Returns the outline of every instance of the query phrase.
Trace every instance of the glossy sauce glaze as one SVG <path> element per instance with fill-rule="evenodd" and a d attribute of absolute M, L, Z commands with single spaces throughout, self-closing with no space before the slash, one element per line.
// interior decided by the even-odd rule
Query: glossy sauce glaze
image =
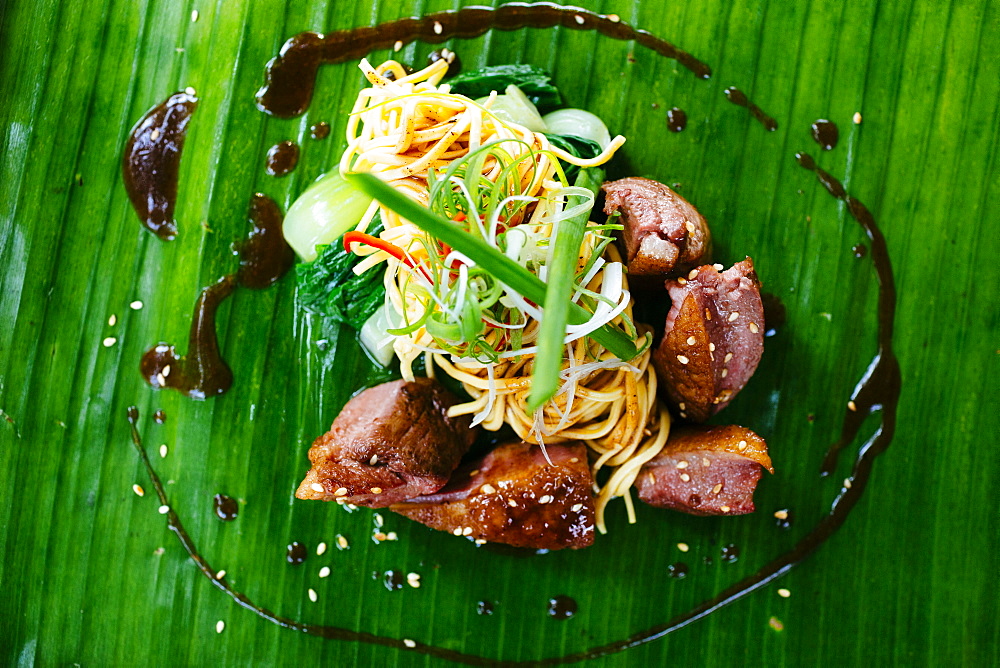
<path fill-rule="evenodd" d="M 180 160 L 188 124 L 199 100 L 192 93 L 178 92 L 154 107 L 133 127 L 126 144 L 122 161 L 122 175 L 125 188 L 134 209 L 143 225 L 163 240 L 173 240 L 178 232 L 174 216 Z"/>
<path fill-rule="evenodd" d="M 282 141 L 270 148 L 267 154 L 266 159 L 265 170 L 268 175 L 279 177 L 285 176 L 293 170 L 297 165 L 300 154 L 300 148 L 295 142 L 289 141 Z"/>
<path fill-rule="evenodd" d="M 811 134 L 814 140 L 818 144 L 825 150 L 831 150 L 836 147 L 839 137 L 839 131 L 835 123 L 825 119 L 820 119 L 811 124 Z"/>
<path fill-rule="evenodd" d="M 674 107 L 667 111 L 667 125 L 669 130 L 676 133 L 685 130 L 687 123 L 687 115 L 683 110 L 677 107 Z"/>
<path fill-rule="evenodd" d="M 235 499 L 223 494 L 216 494 L 213 498 L 213 507 L 216 517 L 221 520 L 227 522 L 235 520 L 237 518 L 239 510 L 238 504 Z"/>
<path fill-rule="evenodd" d="M 734 104 L 748 109 L 753 117 L 755 119 L 763 125 L 766 130 L 774 132 L 777 128 L 777 121 L 764 112 L 760 107 L 753 102 L 749 100 L 744 92 L 735 87 L 728 87 L 724 92 L 728 100 Z"/>
<path fill-rule="evenodd" d="M 845 201 L 851 214 L 869 236 L 873 263 L 879 280 L 878 319 L 878 353 L 852 394 L 856 410 L 846 410 L 841 438 L 829 448 L 823 472 L 831 471 L 839 451 L 854 439 L 863 420 L 872 413 L 880 413 L 881 426 L 860 450 L 854 464 L 850 487 L 844 486 L 826 516 L 788 552 L 779 556 L 754 573 L 688 611 L 627 638 L 566 655 L 539 660 L 514 662 L 467 654 L 406 639 L 397 639 L 338 627 L 314 625 L 287 619 L 259 606 L 221 580 L 197 550 L 172 508 L 167 513 L 168 525 L 206 578 L 241 606 L 282 627 L 326 638 L 368 643 L 420 653 L 468 665 L 485 666 L 545 666 L 570 663 L 601 657 L 651 642 L 688 625 L 780 578 L 823 544 L 842 524 L 864 493 L 875 459 L 890 445 L 894 433 L 900 386 L 899 366 L 891 349 L 896 297 L 891 265 L 884 238 L 871 214 L 860 202 L 848 195 L 838 180 L 817 167 L 808 155 L 797 155 L 800 165 L 814 171 L 821 184 L 836 198 Z M 614 39 L 634 39 L 664 56 L 675 59 L 703 79 L 708 77 L 711 69 L 684 52 L 644 31 L 635 30 L 613 17 L 548 4 L 526 5 L 514 3 L 496 9 L 473 7 L 433 14 L 417 19 L 403 19 L 372 27 L 321 35 L 308 32 L 290 39 L 267 68 L 267 83 L 258 93 L 258 107 L 270 114 L 289 117 L 302 113 L 310 102 L 318 65 L 358 58 L 375 49 L 388 48 L 396 41 L 408 42 L 417 39 L 434 43 L 450 38 L 477 36 L 492 28 L 504 30 L 560 25 L 575 29 L 594 29 Z M 132 406 L 128 411 L 132 440 L 162 504 L 170 507 L 165 491 L 147 456 L 137 428 L 138 410 Z M 770 131 L 778 125 L 736 88 L 726 90 L 728 100 L 746 108 Z M 668 574 L 680 578 L 688 572 L 685 564 L 673 564 Z"/>
<path fill-rule="evenodd" d="M 196 302 L 191 321 L 186 355 L 178 354 L 174 345 L 162 341 L 143 354 L 140 364 L 140 371 L 143 377 L 154 389 L 171 388 L 193 399 L 202 400 L 222 394 L 232 386 L 233 378 L 232 371 L 221 355 L 216 328 L 217 309 L 235 290 L 238 285 L 253 289 L 265 288 L 281 278 L 294 264 L 294 253 L 283 238 L 281 212 L 271 198 L 256 193 L 251 201 L 248 214 L 251 230 L 246 240 L 239 245 L 239 268 L 236 273 L 227 275 L 202 290 Z"/>

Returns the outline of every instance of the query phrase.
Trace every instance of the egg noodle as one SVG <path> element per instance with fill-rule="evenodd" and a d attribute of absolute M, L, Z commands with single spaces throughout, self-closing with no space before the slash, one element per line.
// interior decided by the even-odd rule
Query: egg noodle
<path fill-rule="evenodd" d="M 428 376 L 438 370 L 458 380 L 474 400 L 452 407 L 450 415 L 472 414 L 474 423 L 494 432 L 506 423 L 526 442 L 542 445 L 579 440 L 588 445 L 595 482 L 597 526 L 604 533 L 606 504 L 614 497 L 624 497 L 630 522 L 636 521 L 629 491 L 642 465 L 657 455 L 666 443 L 670 427 L 669 413 L 656 396 L 656 376 L 650 365 L 649 328 L 637 329 L 632 320 L 632 303 L 620 256 L 611 241 L 615 224 L 588 223 L 578 260 L 573 299 L 591 313 L 589 322 L 567 326 L 560 388 L 554 398 L 532 414 L 527 408 L 537 337 L 544 310 L 495 279 L 486 270 L 374 201 L 356 229 L 365 233 L 378 213 L 382 219 L 381 247 L 354 242 L 351 250 L 364 257 L 355 270 L 359 274 L 385 261 L 386 312 L 392 346 L 405 378 L 413 379 L 413 362 L 424 354 Z M 439 84 L 449 67 L 443 59 L 411 75 L 392 60 L 374 68 L 364 59 L 360 66 L 371 85 L 360 92 L 347 125 L 348 146 L 341 161 L 341 172 L 369 171 L 418 202 L 451 219 L 545 280 L 551 240 L 560 222 L 590 210 L 595 196 L 589 189 L 569 186 L 559 160 L 581 167 L 595 167 L 608 161 L 625 140 L 619 135 L 593 159 L 580 159 L 552 145 L 545 135 L 499 117 L 491 111 L 497 92 L 480 102 L 450 92 L 448 84 Z M 620 360 L 587 335 L 609 322 L 628 333 L 641 352 L 633 360 Z"/>

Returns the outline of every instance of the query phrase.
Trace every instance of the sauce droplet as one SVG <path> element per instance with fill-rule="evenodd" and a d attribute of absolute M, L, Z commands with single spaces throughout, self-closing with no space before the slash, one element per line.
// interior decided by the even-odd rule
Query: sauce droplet
<path fill-rule="evenodd" d="M 301 565 L 307 558 L 308 552 L 305 546 L 297 541 L 295 541 L 287 546 L 286 555 L 287 562 L 293 565 Z"/>
<path fill-rule="evenodd" d="M 386 570 L 382 577 L 382 583 L 388 591 L 397 591 L 403 588 L 404 579 L 401 573 L 398 573 L 392 570 Z"/>
<path fill-rule="evenodd" d="M 739 560 L 740 552 L 739 548 L 734 544 L 730 543 L 721 548 L 720 556 L 722 561 L 728 563 L 733 563 Z"/>
<path fill-rule="evenodd" d="M 862 244 L 857 244 L 852 247 L 852 251 L 855 257 L 860 259 L 865 257 L 867 253 L 867 247 Z"/>
<path fill-rule="evenodd" d="M 214 512 L 219 519 L 223 521 L 233 521 L 238 515 L 239 509 L 236 500 L 228 496 L 221 494 L 216 494 L 213 499 Z"/>
<path fill-rule="evenodd" d="M 329 136 L 330 132 L 330 127 L 329 123 L 324 121 L 314 124 L 310 128 L 310 137 L 317 140 L 322 140 Z"/>
<path fill-rule="evenodd" d="M 476 613 L 481 616 L 488 616 L 493 614 L 495 610 L 495 607 L 493 602 L 485 600 L 477 601 L 476 608 Z"/>
<path fill-rule="evenodd" d="M 687 123 L 687 115 L 683 110 L 677 107 L 674 107 L 667 111 L 667 124 L 670 131 L 675 133 L 683 131 L 686 127 Z"/>
<path fill-rule="evenodd" d="M 825 150 L 831 150 L 837 145 L 839 137 L 839 131 L 835 123 L 825 119 L 820 119 L 811 124 L 811 133 L 814 140 Z"/>
<path fill-rule="evenodd" d="M 675 579 L 683 579 L 689 574 L 689 568 L 687 564 L 682 562 L 677 562 L 669 565 L 668 564 L 667 571 L 668 576 Z"/>
<path fill-rule="evenodd" d="M 154 414 L 154 420 L 159 424 L 163 424 L 166 420 L 167 417 L 166 414 L 163 410 L 157 410 Z"/>
<path fill-rule="evenodd" d="M 767 131 L 775 131 L 777 128 L 777 121 L 768 115 L 757 105 L 748 99 L 745 93 L 735 87 L 729 87 L 724 91 L 728 100 L 734 104 L 748 109 L 753 117 L 764 126 Z"/>
<path fill-rule="evenodd" d="M 176 237 L 177 227 L 174 217 L 180 159 L 188 123 L 199 100 L 189 93 L 178 92 L 150 110 L 132 129 L 122 159 L 123 182 L 131 203 L 143 225 L 163 240 L 172 240 Z"/>
<path fill-rule="evenodd" d="M 266 167 L 266 173 L 271 176 L 280 177 L 289 173 L 296 167 L 300 153 L 299 145 L 291 141 L 282 141 L 270 148 L 267 154 Z"/>
<path fill-rule="evenodd" d="M 547 613 L 549 617 L 560 620 L 568 619 L 572 617 L 576 614 L 578 607 L 577 602 L 572 598 L 564 595 L 560 595 L 553 598 L 549 599 Z"/>

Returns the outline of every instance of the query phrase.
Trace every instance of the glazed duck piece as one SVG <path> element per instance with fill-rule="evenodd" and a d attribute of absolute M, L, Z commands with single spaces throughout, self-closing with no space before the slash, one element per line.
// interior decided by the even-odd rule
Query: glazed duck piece
<path fill-rule="evenodd" d="M 623 249 L 630 278 L 645 276 L 664 278 L 684 272 L 694 267 L 711 261 L 712 239 L 707 223 L 695 207 L 666 185 L 650 179 L 639 177 L 630 177 L 602 184 L 602 190 L 605 194 L 605 213 L 621 212 Z"/>
<path fill-rule="evenodd" d="M 643 466 L 635 483 L 640 500 L 657 507 L 668 508 L 695 515 L 738 515 L 754 512 L 753 494 L 763 469 L 773 472 L 765 441 L 751 430 L 736 426 L 683 426 L 674 428 L 664 449 L 652 460 Z"/>
<path fill-rule="evenodd" d="M 309 455 L 312 466 L 296 493 L 297 498 L 342 502 L 375 508 L 383 507 L 421 495 L 434 492 L 444 486 L 475 439 L 476 430 L 470 428 L 470 418 L 466 416 L 449 418 L 446 411 L 459 400 L 434 379 L 418 378 L 411 382 L 400 380 L 369 388 L 350 400 L 335 420 L 329 432 L 318 438 L 310 448 Z"/>
<path fill-rule="evenodd" d="M 727 405 L 745 385 L 756 369 L 763 351 L 764 321 L 759 282 L 751 258 L 747 259 L 724 271 L 720 271 L 721 265 L 705 265 L 691 271 L 687 276 L 666 283 L 673 304 L 667 316 L 663 338 L 653 353 L 653 362 L 661 382 L 662 393 L 682 417 L 700 423 Z"/>
<path fill-rule="evenodd" d="M 593 544 L 595 517 L 591 475 L 587 460 L 586 447 L 580 442 L 548 445 L 546 449 L 551 465 L 539 446 L 513 441 L 499 446 L 482 459 L 464 465 L 456 471 L 449 484 L 438 492 L 391 506 L 391 510 L 435 529 L 484 541 L 503 543 L 518 547 L 541 549 L 581 548 Z"/>

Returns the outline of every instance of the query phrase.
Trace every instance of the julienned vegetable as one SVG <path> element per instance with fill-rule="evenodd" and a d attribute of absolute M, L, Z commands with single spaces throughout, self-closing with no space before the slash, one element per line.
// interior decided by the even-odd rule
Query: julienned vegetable
<path fill-rule="evenodd" d="M 357 225 L 371 204 L 371 198 L 346 183 L 338 171 L 334 171 L 321 177 L 304 191 L 289 208 L 283 223 L 283 231 L 286 241 L 304 261 L 311 262 L 317 258 L 317 247 L 331 244 L 347 231 Z"/>

